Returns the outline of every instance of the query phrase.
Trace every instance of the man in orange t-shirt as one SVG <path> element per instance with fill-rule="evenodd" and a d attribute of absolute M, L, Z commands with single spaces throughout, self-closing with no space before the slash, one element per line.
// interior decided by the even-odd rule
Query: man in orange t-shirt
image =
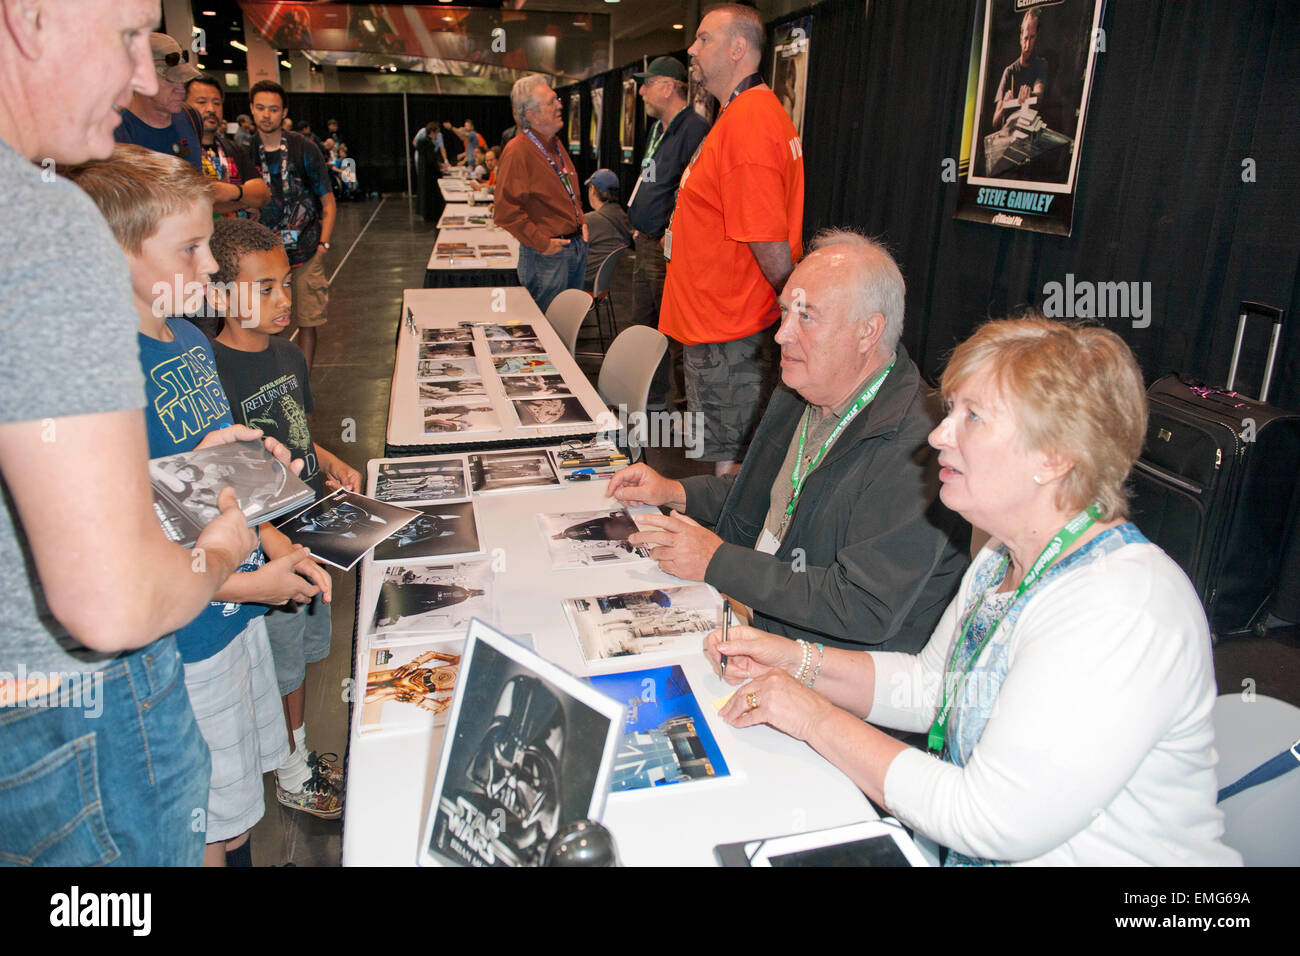
<path fill-rule="evenodd" d="M 776 97 L 757 73 L 765 30 L 754 9 L 726 3 L 707 12 L 689 52 L 696 77 L 722 104 L 721 114 L 683 176 L 673 217 L 664 244 L 668 267 L 659 329 L 683 344 L 688 411 L 703 415 L 702 458 L 713 461 L 719 476 L 737 470 L 776 378 L 776 356 L 771 327 L 780 316 L 776 298 L 800 255 L 804 182 L 801 145 L 795 130 Z"/>

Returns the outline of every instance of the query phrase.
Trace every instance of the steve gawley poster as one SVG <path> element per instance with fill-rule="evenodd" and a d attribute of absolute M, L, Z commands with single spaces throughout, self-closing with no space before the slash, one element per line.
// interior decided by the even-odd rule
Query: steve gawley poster
<path fill-rule="evenodd" d="M 1107 39 L 1100 28 L 1105 0 L 985 0 L 978 8 L 968 74 L 961 158 L 957 169 L 961 192 L 955 217 L 995 225 L 1061 235 L 1070 235 L 1088 104 L 1098 59 Z"/>

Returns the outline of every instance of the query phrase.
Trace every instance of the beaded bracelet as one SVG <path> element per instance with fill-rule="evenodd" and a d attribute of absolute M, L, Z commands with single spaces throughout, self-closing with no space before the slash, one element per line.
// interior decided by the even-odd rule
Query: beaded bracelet
<path fill-rule="evenodd" d="M 819 641 L 816 645 L 819 652 L 819 658 L 815 670 L 811 679 L 807 682 L 806 686 L 811 690 L 820 674 L 824 660 L 824 644 Z"/>
<path fill-rule="evenodd" d="M 802 650 L 802 658 L 800 666 L 795 675 L 795 679 L 801 683 L 803 683 L 811 661 L 811 645 L 803 639 L 796 639 Z"/>

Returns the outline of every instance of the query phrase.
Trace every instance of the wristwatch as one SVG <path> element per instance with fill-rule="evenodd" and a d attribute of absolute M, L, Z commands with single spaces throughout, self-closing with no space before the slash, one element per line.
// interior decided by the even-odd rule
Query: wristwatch
<path fill-rule="evenodd" d="M 323 241 L 319 244 L 322 246 L 328 251 L 330 248 L 330 243 L 328 242 L 323 242 Z"/>

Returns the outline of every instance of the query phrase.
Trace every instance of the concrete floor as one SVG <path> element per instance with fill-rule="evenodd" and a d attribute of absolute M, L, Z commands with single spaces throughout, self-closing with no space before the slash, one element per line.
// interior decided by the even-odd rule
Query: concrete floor
<path fill-rule="evenodd" d="M 328 324 L 320 330 L 311 384 L 317 408 L 310 420 L 314 439 L 364 472 L 365 461 L 383 455 L 396 326 L 403 289 L 420 287 L 436 230 L 416 215 L 404 196 L 392 196 L 381 201 L 341 204 L 327 267 L 332 277 Z M 308 668 L 306 708 L 309 748 L 345 756 L 356 594 L 356 573 L 334 572 L 333 643 L 329 658 Z M 1220 693 L 1239 691 L 1251 680 L 1255 692 L 1300 705 L 1300 627 L 1280 627 L 1261 637 L 1234 638 L 1220 642 L 1214 653 Z M 273 774 L 266 775 L 266 815 L 253 831 L 252 850 L 255 865 L 336 866 L 340 862 L 342 824 L 282 808 L 275 799 Z M 704 472 L 708 467 L 686 459 L 681 450 L 651 449 L 646 460 L 672 478 Z M 631 315 L 631 254 L 622 262 L 612 290 L 621 330 Z M 593 326 L 589 321 L 578 344 L 578 353 L 598 350 Z M 599 362 L 584 359 L 580 364 L 594 381 Z"/>

